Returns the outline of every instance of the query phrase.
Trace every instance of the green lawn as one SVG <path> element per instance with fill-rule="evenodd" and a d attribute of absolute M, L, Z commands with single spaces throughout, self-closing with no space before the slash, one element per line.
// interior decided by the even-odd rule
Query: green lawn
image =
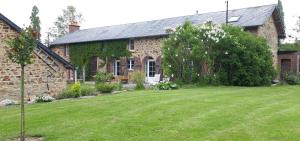
<path fill-rule="evenodd" d="M 36 104 L 26 106 L 27 134 L 44 136 L 46 140 L 75 141 L 96 140 L 103 141 L 175 141 L 222 140 L 237 140 L 244 141 L 248 140 L 263 141 L 294 141 L 300 139 L 300 86 L 279 86 L 277 87 L 261 87 L 257 88 L 239 87 L 210 87 L 183 89 L 172 91 L 136 91 L 113 95 L 99 96 L 95 98 L 86 99 L 63 100 L 50 103 Z M 19 132 L 19 111 L 18 107 L 13 106 L 0 108 L 0 140 L 18 136 Z"/>

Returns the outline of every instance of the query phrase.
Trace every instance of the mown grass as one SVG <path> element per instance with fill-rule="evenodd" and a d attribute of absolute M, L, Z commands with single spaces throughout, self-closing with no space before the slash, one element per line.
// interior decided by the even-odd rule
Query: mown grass
<path fill-rule="evenodd" d="M 73 141 L 97 140 L 102 141 L 178 141 L 211 140 L 215 141 L 222 140 L 232 140 L 245 141 L 249 140 L 262 141 L 268 140 L 279 141 L 291 141 L 300 139 L 300 86 L 279 86 L 277 87 L 258 87 L 254 88 L 242 87 L 208 87 L 184 89 L 169 91 L 155 91 L 151 90 L 127 92 L 115 95 L 110 95 L 100 96 L 89 99 L 77 99 L 56 101 L 51 103 L 44 103 L 40 104 L 26 105 L 26 122 L 27 135 L 42 135 L 46 140 Z M 0 140 L 17 137 L 19 133 L 19 108 L 14 106 L 9 107 L 0 108 Z"/>

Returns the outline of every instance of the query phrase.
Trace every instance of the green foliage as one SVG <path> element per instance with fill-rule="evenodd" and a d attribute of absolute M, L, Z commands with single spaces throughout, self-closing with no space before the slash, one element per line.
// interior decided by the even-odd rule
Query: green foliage
<path fill-rule="evenodd" d="M 80 97 L 81 90 L 81 86 L 80 83 L 76 82 L 78 83 L 76 83 L 72 85 L 71 84 L 70 91 L 74 94 L 75 98 Z"/>
<path fill-rule="evenodd" d="M 81 70 L 84 67 L 86 71 L 86 77 L 91 77 L 89 74 L 90 70 L 89 69 L 90 61 L 92 57 L 98 57 L 103 60 L 105 61 L 110 58 L 112 58 L 127 57 L 131 55 L 127 48 L 128 41 L 126 40 L 114 40 L 116 41 L 100 42 L 79 43 L 77 44 L 70 44 L 69 48 L 70 54 L 69 52 L 71 62 Z M 101 65 L 105 65 L 106 61 L 104 64 Z"/>
<path fill-rule="evenodd" d="M 40 20 L 39 15 L 38 17 L 39 10 L 37 6 L 35 4 L 32 9 L 32 12 L 30 18 L 31 22 L 31 26 L 33 30 L 34 31 L 35 31 L 39 34 L 41 30 L 40 23 L 41 23 Z M 38 40 L 40 40 L 40 35 L 38 35 Z"/>
<path fill-rule="evenodd" d="M 168 82 L 162 82 L 164 83 L 160 83 L 156 84 L 154 88 L 158 90 L 171 90 L 178 89 L 179 88 L 177 84 L 176 83 Z"/>
<path fill-rule="evenodd" d="M 300 51 L 300 41 L 299 41 L 295 43 L 289 43 L 281 44 L 279 47 L 279 51 Z"/>
<path fill-rule="evenodd" d="M 65 89 L 67 90 L 64 90 L 57 95 L 56 98 L 59 99 L 74 98 L 78 98 L 78 96 L 79 98 L 78 93 L 75 93 L 69 89 Z"/>
<path fill-rule="evenodd" d="M 226 85 L 249 86 L 253 86 L 270 85 L 272 80 L 275 76 L 276 73 L 273 64 L 272 54 L 268 45 L 265 39 L 256 36 L 248 32 L 243 31 L 240 27 L 230 26 L 224 26 L 223 28 L 228 35 L 224 38 L 217 44 L 216 49 L 219 52 L 214 55 L 216 55 L 214 71 L 219 78 L 222 83 Z"/>
<path fill-rule="evenodd" d="M 5 42 L 7 43 L 10 50 L 9 52 L 8 50 L 8 56 L 13 63 L 16 63 L 22 65 L 20 66 L 25 66 L 28 64 L 32 64 L 33 62 L 33 57 L 34 59 L 33 52 L 34 50 L 37 45 L 36 39 L 33 36 L 33 32 L 31 28 L 27 28 L 23 30 L 22 31 L 18 37 L 10 39 Z"/>
<path fill-rule="evenodd" d="M 97 91 L 101 92 L 102 93 L 111 93 L 116 87 L 116 85 L 111 83 L 100 83 L 96 84 L 96 87 Z"/>
<path fill-rule="evenodd" d="M 182 26 L 177 27 L 164 42 L 163 49 L 164 58 L 163 59 L 163 66 L 166 74 L 172 77 L 176 82 L 180 81 L 186 84 L 189 83 L 201 83 L 213 85 L 217 85 L 221 84 L 226 85 L 249 86 L 253 86 L 270 85 L 275 75 L 275 71 L 273 67 L 273 63 L 272 54 L 266 40 L 244 31 L 240 27 L 215 25 L 210 22 L 204 24 L 200 26 L 195 26 L 188 22 L 187 22 Z"/>
<path fill-rule="evenodd" d="M 120 83 L 115 83 L 115 90 L 120 91 L 123 89 L 123 86 L 122 82 L 118 82 Z"/>
<path fill-rule="evenodd" d="M 33 63 L 33 52 L 37 44 L 36 41 L 35 37 L 33 36 L 33 32 L 31 28 L 26 28 L 21 31 L 21 32 L 16 38 L 12 38 L 6 41 L 7 44 L 10 49 L 8 52 L 8 56 L 11 61 L 20 65 L 21 67 L 21 98 L 20 96 L 21 102 L 21 131 L 20 140 L 24 141 L 25 139 L 25 116 L 24 97 L 24 87 L 25 89 L 24 81 L 24 77 L 25 73 L 24 68 L 27 64 L 29 64 Z"/>
<path fill-rule="evenodd" d="M 296 85 L 300 84 L 300 75 L 299 74 L 290 72 L 291 73 L 287 73 L 284 77 L 285 82 L 289 84 L 290 85 Z"/>
<path fill-rule="evenodd" d="M 52 97 L 47 95 L 48 96 L 41 95 L 43 96 L 38 96 L 36 100 L 37 103 L 50 102 L 51 102 L 55 99 L 53 98 Z"/>
<path fill-rule="evenodd" d="M 139 71 L 134 71 L 136 72 L 133 72 L 132 76 L 132 80 L 136 85 L 135 89 L 142 90 L 140 89 L 145 89 L 144 84 L 145 80 L 145 76 L 143 72 Z"/>
<path fill-rule="evenodd" d="M 163 46 L 163 62 L 164 72 L 168 75 L 174 78 L 182 81 L 185 83 L 191 83 L 195 75 L 190 75 L 196 72 L 200 72 L 200 70 L 204 61 L 205 55 L 204 47 L 203 42 L 198 37 L 199 31 L 197 27 L 193 26 L 191 22 L 187 22 L 182 26 L 180 26 L 175 29 L 175 31 L 169 30 L 168 32 L 170 33 L 169 38 L 165 39 Z"/>
<path fill-rule="evenodd" d="M 64 90 L 58 95 L 57 96 L 56 98 L 59 99 L 73 98 L 77 98 L 81 96 L 93 96 L 97 95 L 96 89 L 95 89 L 94 85 L 84 85 L 79 83 L 75 83 L 68 87 Z"/>
<path fill-rule="evenodd" d="M 81 85 L 80 94 L 82 96 L 94 96 L 98 94 L 94 85 Z"/>
<path fill-rule="evenodd" d="M 98 72 L 97 73 L 95 77 L 96 81 L 96 83 L 101 83 L 110 82 L 113 78 L 113 74 L 112 73 Z"/>

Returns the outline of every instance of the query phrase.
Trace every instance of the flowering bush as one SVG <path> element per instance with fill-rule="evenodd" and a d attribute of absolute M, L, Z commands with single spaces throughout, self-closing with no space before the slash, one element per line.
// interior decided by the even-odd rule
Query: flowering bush
<path fill-rule="evenodd" d="M 56 99 L 48 95 L 44 95 L 42 96 L 38 96 L 36 99 L 37 104 L 38 103 L 47 102 L 51 102 Z"/>
<path fill-rule="evenodd" d="M 184 24 L 174 29 L 166 30 L 170 34 L 169 38 L 165 39 L 163 47 L 163 65 L 166 75 L 170 76 L 172 80 L 180 81 L 184 83 L 199 83 L 204 82 L 210 84 L 218 85 L 220 83 L 226 85 L 253 86 L 269 85 L 274 77 L 275 71 L 272 65 L 272 55 L 266 40 L 244 31 L 243 28 L 224 25 L 219 25 L 208 22 L 199 26 L 194 26 L 189 21 Z"/>
<path fill-rule="evenodd" d="M 154 86 L 154 89 L 161 90 L 169 90 L 178 89 L 178 85 L 175 83 L 169 82 L 165 82 L 163 83 L 159 83 Z"/>

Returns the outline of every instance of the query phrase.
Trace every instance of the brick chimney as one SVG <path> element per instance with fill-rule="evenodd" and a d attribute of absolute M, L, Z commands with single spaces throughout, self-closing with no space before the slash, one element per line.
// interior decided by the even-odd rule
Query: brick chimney
<path fill-rule="evenodd" d="M 80 30 L 80 26 L 79 26 L 78 22 L 74 21 L 70 23 L 72 24 L 69 25 L 69 33 L 76 32 L 74 31 Z"/>

